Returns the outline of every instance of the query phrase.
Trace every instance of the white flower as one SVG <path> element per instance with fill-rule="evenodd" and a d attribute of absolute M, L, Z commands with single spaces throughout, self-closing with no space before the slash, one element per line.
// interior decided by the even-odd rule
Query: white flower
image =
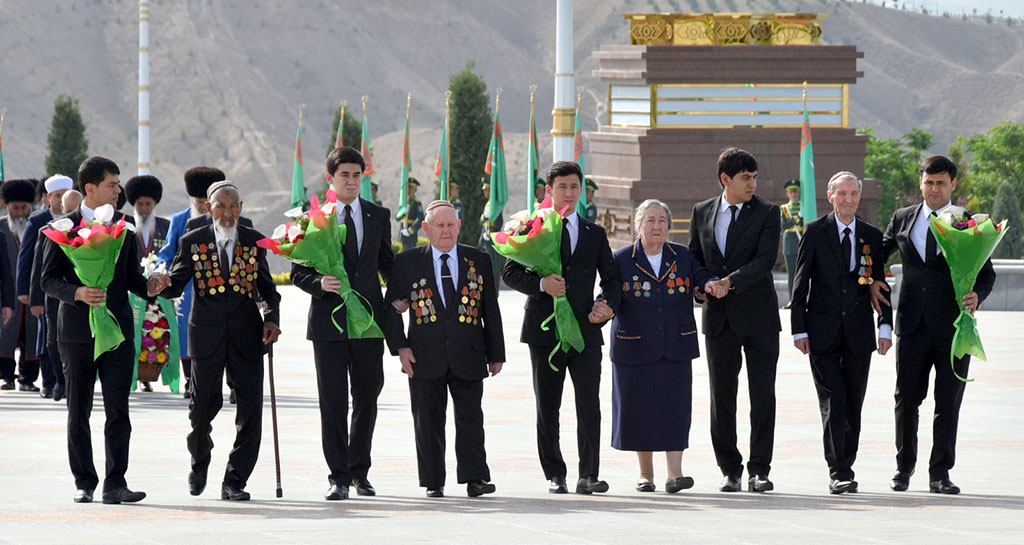
<path fill-rule="evenodd" d="M 950 211 L 946 211 L 939 215 L 938 219 L 944 223 L 949 225 L 953 225 L 955 220 L 953 215 Z"/>
<path fill-rule="evenodd" d="M 286 217 L 293 218 L 301 217 L 304 214 L 301 206 L 287 210 L 284 214 Z"/>
<path fill-rule="evenodd" d="M 321 208 L 324 214 L 328 216 L 335 214 L 336 209 L 337 207 L 336 203 L 332 202 L 326 202 Z"/>
<path fill-rule="evenodd" d="M 87 227 L 81 229 L 77 232 L 78 236 L 82 237 L 84 239 L 88 240 L 91 234 L 91 229 Z"/>
<path fill-rule="evenodd" d="M 52 228 L 63 233 L 66 233 L 74 227 L 75 225 L 73 221 L 67 218 L 61 218 L 61 219 L 54 221 L 50 224 Z"/>
<path fill-rule="evenodd" d="M 990 215 L 988 214 L 978 213 L 979 214 L 974 214 L 972 217 L 978 225 L 979 225 L 985 221 L 990 219 Z"/>
<path fill-rule="evenodd" d="M 136 226 L 133 223 L 129 222 L 125 222 L 125 228 L 129 231 L 133 233 L 135 233 L 137 230 Z"/>
<path fill-rule="evenodd" d="M 296 238 L 302 234 L 302 231 L 300 226 L 296 224 L 292 224 L 287 230 L 287 237 L 290 242 L 294 242 Z"/>
<path fill-rule="evenodd" d="M 105 204 L 95 209 L 94 216 L 94 221 L 106 225 L 112 221 L 114 213 L 114 208 L 109 204 Z"/>
<path fill-rule="evenodd" d="M 947 209 L 945 213 L 950 213 L 955 218 L 962 218 L 967 212 L 965 208 L 958 206 L 952 205 Z"/>
<path fill-rule="evenodd" d="M 287 226 L 284 224 L 282 224 L 277 226 L 272 234 L 271 239 L 279 241 L 282 241 L 287 234 Z"/>

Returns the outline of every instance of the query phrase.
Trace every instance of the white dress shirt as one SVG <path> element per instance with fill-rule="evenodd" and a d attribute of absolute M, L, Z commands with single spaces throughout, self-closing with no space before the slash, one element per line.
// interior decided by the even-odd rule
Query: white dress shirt
<path fill-rule="evenodd" d="M 448 308 L 448 303 L 445 299 L 445 291 L 442 282 L 442 261 L 441 256 L 446 253 L 451 257 L 448 260 L 448 265 L 452 276 L 451 281 L 453 287 L 453 291 L 457 291 L 458 284 L 457 279 L 459 273 L 457 245 L 447 252 L 443 252 L 431 245 L 436 284 L 440 295 L 445 308 Z"/>
<path fill-rule="evenodd" d="M 932 211 L 926 203 L 923 203 L 918 216 L 910 233 L 910 238 L 922 259 L 922 260 L 927 261 L 925 254 L 927 237 L 930 229 L 930 218 Z M 949 202 L 945 206 L 935 211 L 936 215 L 940 215 L 953 205 Z"/>
<path fill-rule="evenodd" d="M 233 253 L 236 240 L 233 239 L 226 242 L 226 251 L 229 262 L 221 265 L 222 269 L 226 274 L 230 272 L 230 262 L 233 258 Z M 220 233 L 214 227 L 215 238 L 218 254 L 219 255 L 222 243 L 222 239 Z M 237 229 L 236 232 L 235 238 L 237 238 Z M 224 271 L 225 266 L 228 270 Z"/>
<path fill-rule="evenodd" d="M 663 251 L 659 251 L 657 254 L 653 255 L 649 254 L 644 251 L 646 257 L 652 268 L 652 274 L 657 277 L 659 276 L 659 273 L 663 255 Z"/>
<path fill-rule="evenodd" d="M 80 208 L 83 218 L 90 224 L 95 218 L 95 210 L 86 205 L 84 199 L 80 206 Z"/>
<path fill-rule="evenodd" d="M 361 249 L 364 231 L 363 226 L 363 219 L 361 209 L 361 201 L 357 196 L 350 205 L 352 212 L 352 219 L 355 227 L 357 247 L 357 254 Z M 336 212 L 338 219 L 339 225 L 345 225 L 345 203 L 338 201 Z"/>
<path fill-rule="evenodd" d="M 732 220 L 730 205 L 723 191 L 720 201 L 720 206 L 714 229 L 716 243 L 723 257 L 726 251 L 726 241 L 729 227 Z M 736 215 L 738 218 L 745 203 L 738 203 Z"/>

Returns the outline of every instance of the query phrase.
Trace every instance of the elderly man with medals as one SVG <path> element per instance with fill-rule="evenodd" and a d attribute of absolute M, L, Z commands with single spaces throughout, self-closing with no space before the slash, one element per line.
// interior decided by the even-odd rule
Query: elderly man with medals
<path fill-rule="evenodd" d="M 211 184 L 207 192 L 212 224 L 191 231 L 181 238 L 170 276 L 155 273 L 162 297 L 178 297 L 191 282 L 194 297 L 189 322 L 192 345 L 192 397 L 188 408 L 192 429 L 187 439 L 192 468 L 188 480 L 190 495 L 198 496 L 204 491 L 212 452 L 211 423 L 223 404 L 222 381 L 225 370 L 231 373 L 237 398 L 236 439 L 230 454 L 221 489 L 221 499 L 236 501 L 248 500 L 251 496 L 244 489 L 258 457 L 262 428 L 263 380 L 263 347 L 276 341 L 280 333 L 278 326 L 280 297 L 271 278 L 264 251 L 255 244 L 263 235 L 239 222 L 242 204 L 238 187 L 228 180 Z M 261 314 L 259 299 L 267 306 Z"/>

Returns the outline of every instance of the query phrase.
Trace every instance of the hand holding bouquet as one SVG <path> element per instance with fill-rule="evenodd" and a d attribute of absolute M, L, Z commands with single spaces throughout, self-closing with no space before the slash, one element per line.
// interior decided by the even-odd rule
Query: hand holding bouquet
<path fill-rule="evenodd" d="M 122 219 L 112 223 L 114 209 L 110 204 L 97 207 L 93 222 L 86 222 L 84 218 L 77 227 L 70 219 L 64 218 L 53 221 L 42 233 L 59 246 L 69 258 L 80 281 L 88 288 L 107 289 L 114 276 L 119 254 L 126 237 L 124 231 L 135 232 L 134 226 Z M 94 338 L 94 358 L 117 347 L 124 340 L 124 336 L 113 314 L 104 303 L 89 307 L 89 325 Z"/>
<path fill-rule="evenodd" d="M 298 207 L 284 213 L 293 221 L 278 226 L 271 237 L 258 241 L 257 245 L 287 259 L 312 268 L 321 274 L 336 277 L 342 286 L 337 290 L 343 301 L 332 312 L 332 322 L 340 333 L 345 331 L 334 318 L 333 314 L 346 307 L 346 322 L 349 339 L 383 338 L 383 334 L 374 320 L 371 306 L 362 295 L 353 289 L 345 267 L 342 247 L 348 233 L 344 225 L 339 226 L 336 214 L 337 206 L 337 196 L 333 189 L 328 189 L 325 202 L 322 207 L 315 195 L 312 200 L 310 211 L 304 212 Z"/>
<path fill-rule="evenodd" d="M 954 324 L 956 330 L 951 347 L 950 361 L 955 375 L 964 382 L 971 382 L 955 372 L 955 360 L 969 353 L 986 362 L 986 357 L 977 328 L 977 323 L 973 314 L 964 307 L 963 297 L 973 291 L 978 274 L 1006 232 L 1006 221 L 996 224 L 985 214 L 970 214 L 962 208 L 953 206 L 937 217 L 931 218 L 930 229 L 943 253 L 949 267 L 960 313 Z"/>

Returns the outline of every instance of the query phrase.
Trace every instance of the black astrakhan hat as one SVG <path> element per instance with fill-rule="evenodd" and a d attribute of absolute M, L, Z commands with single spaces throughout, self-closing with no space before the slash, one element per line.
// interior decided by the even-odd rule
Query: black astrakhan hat
<path fill-rule="evenodd" d="M 207 191 L 210 185 L 216 182 L 226 180 L 225 174 L 219 169 L 212 167 L 199 166 L 189 169 L 184 176 L 185 185 L 189 196 L 196 198 L 206 198 Z"/>
<path fill-rule="evenodd" d="M 148 197 L 153 198 L 158 204 L 162 196 L 162 185 L 157 177 L 149 175 L 142 175 L 130 178 L 125 185 L 125 191 L 128 203 L 133 206 L 139 197 Z"/>

